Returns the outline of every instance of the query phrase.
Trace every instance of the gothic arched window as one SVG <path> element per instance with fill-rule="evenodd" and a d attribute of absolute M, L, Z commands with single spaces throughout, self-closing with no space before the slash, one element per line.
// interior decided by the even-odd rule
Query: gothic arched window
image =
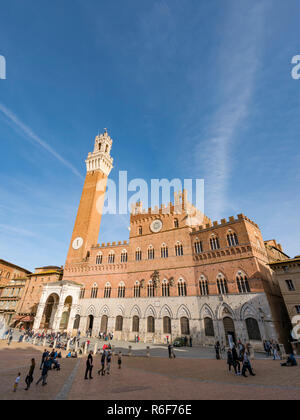
<path fill-rule="evenodd" d="M 215 336 L 214 329 L 213 320 L 211 318 L 207 317 L 204 319 L 205 331 L 205 336 L 209 337 L 213 337 Z"/>
<path fill-rule="evenodd" d="M 98 255 L 96 257 L 96 264 L 102 264 L 103 257 L 102 253 L 98 253 Z"/>
<path fill-rule="evenodd" d="M 111 296 L 111 286 L 108 282 L 105 286 L 104 293 L 104 298 L 110 298 Z"/>
<path fill-rule="evenodd" d="M 136 259 L 135 257 L 136 261 L 141 261 L 142 257 L 142 250 L 141 252 L 140 248 L 137 248 L 135 255 Z"/>
<path fill-rule="evenodd" d="M 139 317 L 137 316 L 133 316 L 132 325 L 132 332 L 139 332 Z"/>
<path fill-rule="evenodd" d="M 183 317 L 180 319 L 181 329 L 181 334 L 184 335 L 190 335 L 189 319 L 187 317 Z"/>
<path fill-rule="evenodd" d="M 200 241 L 197 237 L 196 240 L 194 243 L 194 250 L 196 254 L 202 253 L 203 251 L 202 241 Z"/>
<path fill-rule="evenodd" d="M 91 290 L 91 298 L 97 298 L 98 292 L 98 287 L 96 283 L 95 282 Z"/>
<path fill-rule="evenodd" d="M 183 254 L 183 247 L 181 243 L 179 242 L 177 242 L 175 246 L 175 255 L 178 256 L 182 256 Z"/>
<path fill-rule="evenodd" d="M 122 316 L 118 316 L 116 317 L 116 321 L 115 330 L 118 331 L 122 331 L 123 329 L 123 318 Z"/>
<path fill-rule="evenodd" d="M 179 279 L 178 284 L 178 295 L 181 296 L 187 296 L 187 289 L 185 281 L 183 279 Z"/>
<path fill-rule="evenodd" d="M 123 250 L 121 254 L 121 262 L 127 262 L 128 258 L 128 255 L 126 250 Z"/>
<path fill-rule="evenodd" d="M 209 295 L 209 292 L 208 283 L 206 279 L 203 279 L 199 281 L 199 283 L 200 295 L 204 296 Z"/>
<path fill-rule="evenodd" d="M 155 331 L 155 318 L 153 316 L 149 316 L 147 319 L 147 332 L 150 333 L 154 333 Z"/>
<path fill-rule="evenodd" d="M 258 323 L 256 319 L 252 318 L 247 318 L 245 322 L 246 322 L 246 325 L 249 338 L 251 340 L 261 341 L 261 336 Z"/>
<path fill-rule="evenodd" d="M 210 246 L 211 250 L 215 250 L 220 249 L 219 238 L 217 236 L 213 235 L 212 235 L 210 239 Z"/>
<path fill-rule="evenodd" d="M 168 248 L 166 244 L 162 244 L 161 249 L 161 258 L 168 258 Z"/>
<path fill-rule="evenodd" d="M 118 287 L 118 298 L 125 298 L 125 285 L 124 283 L 120 283 L 120 285 Z"/>
<path fill-rule="evenodd" d="M 151 280 L 150 280 L 147 287 L 148 297 L 154 297 L 155 293 L 155 289 L 153 284 Z"/>
<path fill-rule="evenodd" d="M 170 287 L 169 282 L 165 279 L 164 281 L 163 279 L 162 288 L 162 296 L 165 297 L 169 297 L 170 295 Z"/>
<path fill-rule="evenodd" d="M 227 282 L 223 275 L 220 273 L 218 276 L 217 281 L 218 293 L 221 294 L 228 294 L 228 289 Z"/>
<path fill-rule="evenodd" d="M 246 293 L 251 293 L 251 291 L 249 283 L 247 278 L 246 275 L 241 272 L 239 272 L 236 277 L 237 285 L 239 293 L 245 294 Z"/>
<path fill-rule="evenodd" d="M 151 244 L 148 248 L 148 258 L 149 260 L 153 260 L 154 258 L 154 250 L 152 245 Z"/>
<path fill-rule="evenodd" d="M 141 287 L 138 281 L 137 280 L 134 286 L 134 296 L 135 298 L 139 298 L 140 296 L 140 291 Z"/>
<path fill-rule="evenodd" d="M 231 231 L 229 231 L 227 235 L 227 238 L 228 246 L 235 246 L 239 245 L 238 237 L 236 233 Z"/>
<path fill-rule="evenodd" d="M 166 334 L 171 334 L 171 318 L 167 316 L 166 315 L 163 319 L 163 333 Z"/>
<path fill-rule="evenodd" d="M 114 252 L 110 252 L 108 256 L 108 262 L 109 264 L 114 263 L 115 259 L 115 255 Z"/>

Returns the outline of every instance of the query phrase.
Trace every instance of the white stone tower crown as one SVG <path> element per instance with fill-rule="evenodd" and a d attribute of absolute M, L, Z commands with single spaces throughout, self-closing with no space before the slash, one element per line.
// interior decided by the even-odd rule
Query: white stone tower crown
<path fill-rule="evenodd" d="M 101 170 L 107 177 L 113 167 L 113 159 L 110 155 L 113 140 L 111 138 L 108 134 L 106 128 L 104 134 L 99 134 L 101 135 L 96 136 L 95 140 L 94 151 L 88 154 L 86 161 L 87 172 L 89 172 L 97 170 Z"/>

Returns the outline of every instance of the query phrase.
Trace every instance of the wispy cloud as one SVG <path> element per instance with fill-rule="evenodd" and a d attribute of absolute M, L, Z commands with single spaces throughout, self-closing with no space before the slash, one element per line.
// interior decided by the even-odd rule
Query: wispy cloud
<path fill-rule="evenodd" d="M 2 232 L 10 234 L 15 234 L 23 236 L 31 237 L 35 237 L 36 235 L 35 233 L 23 228 L 8 225 L 0 224 L 0 232 Z"/>
<path fill-rule="evenodd" d="M 0 112 L 7 118 L 10 123 L 12 123 L 14 128 L 20 130 L 26 138 L 33 140 L 37 144 L 43 148 L 49 153 L 53 156 L 59 161 L 66 167 L 72 171 L 78 177 L 82 178 L 82 176 L 73 165 L 64 158 L 57 152 L 45 141 L 33 132 L 31 128 L 26 125 L 10 110 L 7 107 L 0 103 Z"/>
<path fill-rule="evenodd" d="M 236 3 L 233 9 L 231 9 L 223 29 L 220 33 L 224 34 L 219 48 L 215 66 L 218 70 L 214 88 L 215 100 L 218 105 L 217 109 L 209 118 L 205 127 L 200 127 L 198 123 L 193 127 L 193 131 L 202 133 L 194 135 L 193 141 L 196 146 L 194 149 L 197 168 L 200 164 L 204 171 L 206 186 L 206 210 L 216 218 L 224 217 L 224 211 L 230 207 L 230 200 L 228 194 L 228 187 L 231 174 L 235 164 L 233 147 L 237 140 L 238 131 L 242 129 L 246 118 L 251 109 L 253 93 L 255 88 L 255 77 L 259 63 L 261 51 L 262 37 L 264 26 L 265 8 L 263 2 L 250 7 L 242 3 Z"/>

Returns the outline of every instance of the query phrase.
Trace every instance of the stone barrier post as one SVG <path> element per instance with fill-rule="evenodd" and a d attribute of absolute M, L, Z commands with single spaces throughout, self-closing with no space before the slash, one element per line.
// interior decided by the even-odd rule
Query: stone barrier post
<path fill-rule="evenodd" d="M 255 358 L 255 354 L 253 346 L 249 344 L 249 352 L 250 360 L 254 360 Z"/>
<path fill-rule="evenodd" d="M 85 341 L 84 350 L 84 354 L 87 354 L 87 341 Z"/>
<path fill-rule="evenodd" d="M 147 357 L 150 357 L 150 347 L 148 346 L 146 347 L 147 353 Z"/>
<path fill-rule="evenodd" d="M 46 347 L 46 338 L 44 338 L 43 343 L 43 347 Z"/>
<path fill-rule="evenodd" d="M 36 337 L 34 337 L 33 340 L 32 344 L 35 345 L 36 343 Z"/>
<path fill-rule="evenodd" d="M 287 356 L 284 345 L 283 344 L 279 344 L 281 357 L 283 359 L 287 358 Z"/>
<path fill-rule="evenodd" d="M 72 340 L 68 340 L 67 342 L 66 351 L 69 351 L 70 347 L 70 341 Z"/>
<path fill-rule="evenodd" d="M 98 348 L 98 344 L 96 343 L 95 342 L 94 351 L 94 355 L 98 354 L 97 353 Z"/>
<path fill-rule="evenodd" d="M 56 347 L 57 341 L 55 338 L 53 345 L 53 349 L 57 348 Z"/>
<path fill-rule="evenodd" d="M 132 356 L 132 347 L 130 344 L 129 349 L 129 351 L 128 356 Z"/>

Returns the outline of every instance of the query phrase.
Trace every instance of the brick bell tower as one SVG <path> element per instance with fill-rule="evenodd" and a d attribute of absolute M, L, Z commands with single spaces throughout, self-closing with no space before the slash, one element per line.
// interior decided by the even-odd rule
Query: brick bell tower
<path fill-rule="evenodd" d="M 97 244 L 99 234 L 106 189 L 107 179 L 113 167 L 113 159 L 110 155 L 112 144 L 112 140 L 105 129 L 104 133 L 95 137 L 94 151 L 88 154 L 86 161 L 87 172 L 73 232 L 67 257 L 66 264 L 78 263 L 84 261 L 89 255 L 91 246 Z"/>

